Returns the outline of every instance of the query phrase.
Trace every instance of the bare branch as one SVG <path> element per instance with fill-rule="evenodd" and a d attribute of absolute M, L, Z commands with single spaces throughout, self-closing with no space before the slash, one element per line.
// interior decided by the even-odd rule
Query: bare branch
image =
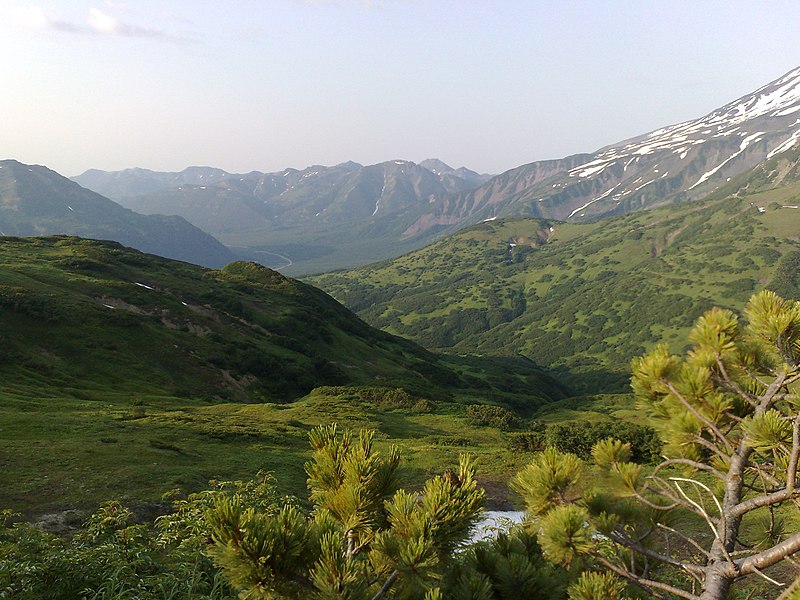
<path fill-rule="evenodd" d="M 399 570 L 393 571 L 379 591 L 373 596 L 372 600 L 380 600 L 389 590 L 399 575 Z"/>
<path fill-rule="evenodd" d="M 657 526 L 676 535 L 685 541 L 690 544 L 697 550 L 708 558 L 711 554 L 700 545 L 700 544 L 690 537 L 683 533 L 662 523 L 658 523 Z"/>
<path fill-rule="evenodd" d="M 785 487 L 784 483 L 769 473 L 764 470 L 768 468 L 773 468 L 768 465 L 758 465 L 757 463 L 753 463 L 754 466 L 746 467 L 746 470 L 752 472 L 753 470 L 757 471 L 757 475 L 755 476 L 753 484 L 743 484 L 749 489 L 760 492 L 765 491 L 763 488 L 763 480 L 766 480 L 770 485 L 776 486 L 768 492 L 779 491 Z M 755 487 L 755 481 L 762 478 L 762 487 Z"/>
<path fill-rule="evenodd" d="M 671 477 L 670 480 L 675 481 L 681 481 L 688 482 L 700 487 L 708 492 L 708 493 L 714 501 L 721 516 L 723 512 L 722 507 L 714 494 L 710 488 L 704 484 L 696 480 L 687 478 L 677 477 Z"/>
<path fill-rule="evenodd" d="M 681 561 L 653 550 L 630 538 L 619 531 L 611 532 L 612 540 L 641 554 L 659 561 L 668 564 L 678 567 L 695 576 L 699 577 L 703 575 L 704 569 L 698 565 Z"/>
<path fill-rule="evenodd" d="M 663 591 L 688 600 L 699 600 L 699 596 L 686 591 L 664 583 L 640 577 L 633 573 L 616 565 L 599 554 L 594 554 L 595 558 L 604 566 L 618 575 L 624 578 L 648 592 L 659 598 L 663 598 L 662 594 L 657 594 L 655 590 Z"/>
<path fill-rule="evenodd" d="M 646 506 L 655 510 L 662 511 L 668 511 L 673 509 L 679 506 L 684 506 L 683 502 L 677 501 L 673 501 L 673 503 L 668 505 L 661 505 L 654 503 L 643 496 L 638 492 L 634 490 L 632 493 L 635 498 L 640 502 Z M 658 490 L 652 488 L 648 488 L 660 495 Z"/>
<path fill-rule="evenodd" d="M 753 566 L 753 571 L 758 575 L 763 578 L 767 581 L 779 587 L 783 587 L 787 584 L 779 582 L 769 577 L 754 567 Z"/>
<path fill-rule="evenodd" d="M 729 462 L 730 456 L 723 452 L 712 443 L 708 440 L 702 437 L 697 435 L 693 435 L 692 437 L 695 442 L 703 446 L 713 452 L 722 459 Z"/>
<path fill-rule="evenodd" d="M 712 531 L 715 538 L 719 539 L 719 535 L 716 528 L 707 512 L 702 508 L 702 506 L 690 498 L 680 486 L 680 485 L 677 481 L 673 481 L 675 486 L 681 494 L 688 502 L 694 506 L 699 513 L 706 521 Z"/>
<path fill-rule="evenodd" d="M 667 481 L 659 477 L 646 476 L 646 480 L 657 482 L 660 486 L 654 486 L 649 483 L 645 485 L 644 489 L 669 500 L 673 504 L 663 506 L 653 503 L 634 491 L 634 496 L 644 504 L 656 510 L 671 510 L 679 506 L 703 518 L 703 513 L 697 509 L 694 505 L 688 502 L 682 497 L 673 493 Z"/>
<path fill-rule="evenodd" d="M 660 470 L 667 467 L 675 465 L 686 465 L 698 470 L 709 472 L 720 480 L 725 480 L 725 474 L 711 466 L 694 460 L 683 458 L 673 458 L 664 460 L 653 469 L 651 475 L 655 475 Z"/>

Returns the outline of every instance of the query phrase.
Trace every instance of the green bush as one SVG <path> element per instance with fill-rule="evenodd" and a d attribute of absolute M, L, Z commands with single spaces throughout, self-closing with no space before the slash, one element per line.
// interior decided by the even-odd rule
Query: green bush
<path fill-rule="evenodd" d="M 584 421 L 552 424 L 543 429 L 517 433 L 512 436 L 508 446 L 515 450 L 529 452 L 539 452 L 550 446 L 562 452 L 574 454 L 585 460 L 591 460 L 591 448 L 601 440 L 612 437 L 631 444 L 632 460 L 638 463 L 652 463 L 659 459 L 661 452 L 661 442 L 655 430 L 649 427 L 619 420 L 595 422 Z"/>
<path fill-rule="evenodd" d="M 513 413 L 507 409 L 499 406 L 489 405 L 468 405 L 466 411 L 466 415 L 471 424 L 476 425 L 495 427 L 503 431 L 507 431 L 519 427 L 521 424 L 520 419 Z"/>
<path fill-rule="evenodd" d="M 427 399 L 416 399 L 402 388 L 370 387 L 344 386 L 320 386 L 311 391 L 312 395 L 335 396 L 350 398 L 374 408 L 389 409 L 399 408 L 411 410 L 415 412 L 430 412 L 433 404 Z"/>

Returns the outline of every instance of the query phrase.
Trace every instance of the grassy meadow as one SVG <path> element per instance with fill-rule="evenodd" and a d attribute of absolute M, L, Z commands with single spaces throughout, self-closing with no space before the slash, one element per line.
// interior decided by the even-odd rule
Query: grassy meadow
<path fill-rule="evenodd" d="M 79 507 L 87 510 L 110 498 L 122 498 L 138 506 L 157 505 L 163 493 L 178 487 L 185 492 L 203 488 L 210 479 L 250 478 L 261 469 L 273 472 L 285 493 L 305 495 L 304 463 L 308 454 L 307 432 L 312 426 L 335 421 L 344 427 L 376 429 L 381 445 L 399 444 L 405 452 L 404 477 L 412 485 L 454 464 L 460 450 L 478 454 L 486 482 L 501 482 L 521 461 L 509 447 L 507 432 L 468 420 L 465 409 L 473 403 L 508 407 L 526 419 L 551 402 L 570 395 L 564 385 L 526 359 L 510 357 L 476 357 L 434 354 L 412 343 L 371 328 L 320 291 L 256 265 L 236 262 L 221 270 L 211 270 L 136 252 L 112 243 L 61 237 L 45 238 L 2 238 L 0 247 L 0 506 L 35 515 Z M 505 501 L 505 486 L 497 484 L 496 502 Z"/>

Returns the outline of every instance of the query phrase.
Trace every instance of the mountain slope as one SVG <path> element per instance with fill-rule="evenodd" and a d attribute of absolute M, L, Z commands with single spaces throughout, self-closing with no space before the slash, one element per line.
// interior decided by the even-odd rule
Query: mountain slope
<path fill-rule="evenodd" d="M 388 438 L 404 443 L 415 460 L 404 467 L 404 474 L 424 481 L 426 469 L 441 471 L 453 461 L 453 445 L 489 444 L 474 450 L 485 455 L 486 470 L 513 459 L 498 431 L 470 425 L 464 417 L 465 404 L 492 402 L 514 407 L 523 415 L 565 395 L 563 386 L 524 359 L 495 360 L 439 357 L 410 342 L 373 329 L 321 291 L 253 263 L 235 262 L 217 271 L 134 251 L 112 242 L 55 236 L 40 238 L 0 238 L 0 473 L 0 507 L 50 513 L 76 506 L 93 509 L 107 499 L 155 503 L 165 491 L 179 487 L 190 492 L 205 487 L 210 479 L 251 479 L 261 468 L 279 475 L 286 494 L 305 490 L 302 465 L 307 459 L 307 433 L 311 426 L 336 421 L 343 427 L 381 429 L 375 442 L 388 445 Z"/>
<path fill-rule="evenodd" d="M 417 234 L 433 226 L 473 223 L 489 217 L 518 215 L 563 219 L 593 218 L 703 197 L 730 179 L 800 142 L 800 67 L 757 90 L 716 110 L 701 118 L 670 126 L 601 149 L 594 153 L 552 161 L 535 162 L 503 173 L 475 190 L 453 197 L 442 198 L 408 230 L 408 234 Z"/>
<path fill-rule="evenodd" d="M 2 365 L 13 372 L 19 362 L 40 373 L 43 387 L 60 380 L 65 387 L 105 386 L 133 392 L 155 391 L 206 398 L 285 401 L 308 392 L 314 385 L 364 382 L 381 376 L 397 382 L 423 377 L 413 370 L 413 364 L 435 363 L 429 355 L 409 344 L 371 329 L 320 291 L 252 263 L 235 262 L 216 272 L 129 250 L 115 243 L 64 237 L 6 238 L 0 240 L 0 284 L 4 350 L 13 360 Z M 360 357 L 373 355 L 375 367 Z"/>
<path fill-rule="evenodd" d="M 220 266 L 235 259 L 234 255 L 217 240 L 180 217 L 145 216 L 126 209 L 43 166 L 25 165 L 13 160 L 0 161 L 0 235 L 13 236 L 28 236 L 52 234 L 65 234 L 113 240 L 143 251 L 208 266 Z"/>
<path fill-rule="evenodd" d="M 319 385 L 374 384 L 397 386 L 444 397 L 459 386 L 470 387 L 448 365 L 416 345 L 370 327 L 323 292 L 254 263 L 234 262 L 217 271 L 133 251 L 116 243 L 56 236 L 39 238 L 0 237 L 0 331 L 4 349 L 0 366 L 4 381 L 28 380 L 35 386 L 83 389 L 98 386 L 130 393 L 158 393 L 226 400 L 289 401 Z M 526 376 L 547 378 L 531 367 Z"/>
<path fill-rule="evenodd" d="M 458 351 L 520 353 L 541 364 L 578 370 L 626 370 L 629 360 L 659 340 L 680 344 L 694 319 L 712 305 L 740 307 L 753 291 L 768 286 L 788 297 L 800 297 L 800 182 L 797 178 L 799 149 L 792 149 L 734 182 L 718 198 L 586 223 L 572 223 L 535 219 L 492 220 L 444 239 L 428 247 L 393 260 L 350 271 L 309 278 L 375 326 L 406 336 L 431 348 L 451 348 Z M 769 187 L 767 174 L 779 181 L 780 185 Z"/>

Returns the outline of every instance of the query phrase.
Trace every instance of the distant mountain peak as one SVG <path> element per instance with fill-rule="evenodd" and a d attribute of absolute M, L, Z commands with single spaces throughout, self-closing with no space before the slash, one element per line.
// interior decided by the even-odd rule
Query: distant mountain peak
<path fill-rule="evenodd" d="M 429 158 L 431 159 L 426 159 L 420 162 L 419 165 L 439 175 L 442 172 L 450 172 L 455 170 L 447 164 L 439 159 L 435 158 Z"/>
<path fill-rule="evenodd" d="M 498 175 L 476 189 L 455 196 L 440 199 L 407 230 L 408 235 L 417 235 L 433 228 L 460 227 L 493 216 L 520 215 L 562 219 L 596 218 L 606 215 L 624 213 L 663 204 L 702 198 L 740 174 L 800 143 L 800 66 L 766 85 L 699 118 L 672 125 L 604 147 L 596 152 L 553 160 L 530 163 Z"/>
<path fill-rule="evenodd" d="M 769 133 L 790 134 L 767 153 L 767 158 L 796 144 L 800 133 L 800 118 L 790 125 L 782 119 L 768 125 L 744 128 L 746 124 L 754 125 L 762 116 L 774 120 L 800 112 L 800 66 L 773 82 L 716 110 L 701 118 L 662 128 L 640 137 L 601 149 L 592 160 L 570 170 L 569 175 L 573 177 L 588 177 L 600 174 L 605 168 L 625 159 L 635 160 L 662 151 L 670 151 L 684 161 L 692 148 L 709 140 L 737 136 L 741 139 L 738 150 L 701 176 L 687 189 L 692 189 L 705 182 L 722 167 L 745 151 L 747 147 L 760 141 Z"/>
<path fill-rule="evenodd" d="M 44 166 L 23 164 L 15 160 L 0 161 L 0 235 L 25 237 L 43 235 L 62 234 L 116 241 L 142 251 L 208 266 L 221 266 L 236 258 L 229 250 L 214 238 L 180 217 L 146 216 L 131 211 Z"/>

